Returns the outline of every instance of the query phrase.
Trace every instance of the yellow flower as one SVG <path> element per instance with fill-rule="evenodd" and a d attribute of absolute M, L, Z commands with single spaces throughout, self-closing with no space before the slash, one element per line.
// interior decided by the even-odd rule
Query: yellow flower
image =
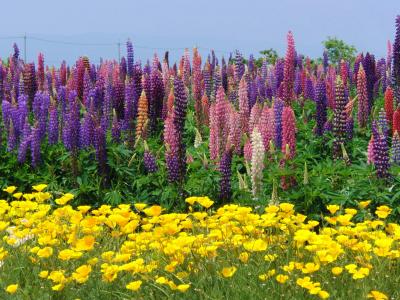
<path fill-rule="evenodd" d="M 32 186 L 33 189 L 38 192 L 42 192 L 47 186 L 46 184 L 40 184 L 38 185 Z"/>
<path fill-rule="evenodd" d="M 50 247 L 44 247 L 46 248 L 39 249 L 37 253 L 36 254 L 41 258 L 46 258 L 50 257 L 53 253 L 53 249 Z"/>
<path fill-rule="evenodd" d="M 65 261 L 72 259 L 76 259 L 82 256 L 82 252 L 78 252 L 70 249 L 65 249 L 61 251 L 60 251 L 58 255 L 58 258 Z"/>
<path fill-rule="evenodd" d="M 13 193 L 13 197 L 17 199 L 20 199 L 23 194 L 24 193 L 19 192 L 14 194 Z"/>
<path fill-rule="evenodd" d="M 391 213 L 392 209 L 385 205 L 381 205 L 383 206 L 379 206 L 375 212 L 376 214 L 379 218 L 383 219 L 387 218 L 387 216 Z"/>
<path fill-rule="evenodd" d="M 221 274 L 224 276 L 222 277 L 228 278 L 233 276 L 237 270 L 238 269 L 234 266 L 232 267 L 226 267 L 222 269 Z"/>
<path fill-rule="evenodd" d="M 18 284 L 10 284 L 12 285 L 8 285 L 5 290 L 7 293 L 12 294 L 16 293 L 16 292 L 18 288 Z"/>
<path fill-rule="evenodd" d="M 286 275 L 280 274 L 276 276 L 276 281 L 282 284 L 286 282 L 287 281 L 289 277 Z"/>
<path fill-rule="evenodd" d="M 249 258 L 249 253 L 247 252 L 242 252 L 241 254 L 240 252 L 239 259 L 242 263 L 247 263 L 247 262 Z"/>
<path fill-rule="evenodd" d="M 332 270 L 331 270 L 334 275 L 339 275 L 343 272 L 343 268 L 341 267 L 333 267 Z"/>
<path fill-rule="evenodd" d="M 78 240 L 77 241 L 75 247 L 77 251 L 87 251 L 93 249 L 95 242 L 95 238 L 92 236 L 86 236 Z"/>
<path fill-rule="evenodd" d="M 182 292 L 183 293 L 187 291 L 190 287 L 190 284 L 181 284 L 176 287 L 178 291 Z"/>
<path fill-rule="evenodd" d="M 326 291 L 322 290 L 318 293 L 318 295 L 321 299 L 325 299 L 329 298 L 330 294 Z"/>
<path fill-rule="evenodd" d="M 65 285 L 61 283 L 59 284 L 58 284 L 54 286 L 52 286 L 52 290 L 56 291 L 60 291 L 64 289 Z"/>
<path fill-rule="evenodd" d="M 212 200 L 207 197 L 201 197 L 197 199 L 197 202 L 202 206 L 207 209 L 212 206 L 214 202 Z"/>
<path fill-rule="evenodd" d="M 191 205 L 194 205 L 195 202 L 197 202 L 197 198 L 199 197 L 189 197 L 185 199 L 185 202 Z"/>
<path fill-rule="evenodd" d="M 363 209 L 364 209 L 370 204 L 371 200 L 366 200 L 368 201 L 360 201 L 359 203 L 359 207 Z"/>
<path fill-rule="evenodd" d="M 92 270 L 91 266 L 89 265 L 83 265 L 79 267 L 78 267 L 72 275 L 72 277 L 75 281 L 79 283 L 83 283 L 87 281 Z"/>
<path fill-rule="evenodd" d="M 54 201 L 59 205 L 64 205 L 70 201 L 74 198 L 74 195 L 69 193 L 66 194 L 59 198 Z"/>
<path fill-rule="evenodd" d="M 42 271 L 39 273 L 39 277 L 43 279 L 46 279 L 48 277 L 49 273 L 48 271 Z"/>
<path fill-rule="evenodd" d="M 155 205 L 154 205 L 149 208 L 143 210 L 144 212 L 147 216 L 156 217 L 160 215 L 162 210 L 161 206 Z"/>
<path fill-rule="evenodd" d="M 367 298 L 373 298 L 375 300 L 388 300 L 388 295 L 387 297 L 384 293 L 374 290 L 372 290 L 367 296 Z"/>
<path fill-rule="evenodd" d="M 304 267 L 303 269 L 302 267 L 302 272 L 305 274 L 307 274 L 315 272 L 319 270 L 320 266 L 319 264 L 310 263 L 306 263 Z"/>
<path fill-rule="evenodd" d="M 273 269 L 269 270 L 266 274 L 263 274 L 259 275 L 259 279 L 262 281 L 266 281 L 268 279 L 272 276 L 275 275 L 276 271 L 275 269 Z"/>
<path fill-rule="evenodd" d="M 256 239 L 258 240 L 251 240 L 244 243 L 243 246 L 247 251 L 265 251 L 267 248 L 267 243 L 266 241 L 261 239 Z"/>
<path fill-rule="evenodd" d="M 332 215 L 336 213 L 340 208 L 338 205 L 329 205 L 326 207 L 328 210 Z"/>
<path fill-rule="evenodd" d="M 128 289 L 132 291 L 136 291 L 139 290 L 142 284 L 142 281 L 140 280 L 136 280 L 138 281 L 133 281 L 127 284 L 126 287 Z"/>
<path fill-rule="evenodd" d="M 8 194 L 12 194 L 16 189 L 18 187 L 14 186 L 10 186 L 2 190 L 4 191 L 8 193 Z"/>
<path fill-rule="evenodd" d="M 268 254 L 264 256 L 264 260 L 266 261 L 270 261 L 271 262 L 275 261 L 278 256 L 277 254 Z"/>
<path fill-rule="evenodd" d="M 135 203 L 134 206 L 138 211 L 142 211 L 147 205 L 148 204 L 142 203 Z"/>

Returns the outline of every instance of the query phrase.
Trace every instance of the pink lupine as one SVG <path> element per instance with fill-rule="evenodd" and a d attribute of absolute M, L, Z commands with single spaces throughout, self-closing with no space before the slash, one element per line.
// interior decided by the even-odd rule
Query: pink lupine
<path fill-rule="evenodd" d="M 253 130 L 255 126 L 259 121 L 262 111 L 262 109 L 259 104 L 256 103 L 252 108 L 251 110 L 249 122 L 249 132 L 253 132 Z"/>
<path fill-rule="evenodd" d="M 285 155 L 287 159 L 292 159 L 294 156 L 296 152 L 296 129 L 295 116 L 293 111 L 291 107 L 286 107 L 283 109 L 282 118 L 282 146 L 281 150 Z M 286 152 L 289 151 L 289 153 Z"/>
<path fill-rule="evenodd" d="M 243 76 L 239 84 L 239 92 L 238 90 L 239 96 L 239 103 L 240 123 L 241 129 L 243 133 L 247 133 L 248 131 L 248 125 L 250 113 L 249 105 L 248 94 L 247 84 L 245 76 Z"/>
<path fill-rule="evenodd" d="M 239 154 L 241 149 L 241 136 L 242 132 L 240 126 L 240 118 L 239 113 L 235 110 L 232 109 L 230 113 L 229 124 L 229 132 L 228 141 L 226 145 L 226 150 L 228 150 L 232 148 L 235 152 L 235 153 Z"/>
<path fill-rule="evenodd" d="M 210 118 L 209 126 L 210 130 L 209 145 L 210 157 L 213 161 L 214 160 L 218 157 L 219 149 L 218 128 L 218 124 L 216 112 L 215 107 L 216 109 L 216 104 L 212 103 L 210 107 L 210 113 L 209 120 Z"/>
<path fill-rule="evenodd" d="M 373 164 L 374 162 L 374 149 L 373 151 L 374 145 L 374 139 L 372 135 L 371 136 L 370 140 L 368 144 L 367 155 L 367 164 Z"/>
<path fill-rule="evenodd" d="M 359 127 L 363 128 L 367 125 L 368 115 L 368 98 L 367 87 L 366 74 L 362 65 L 360 65 L 357 78 L 357 84 L 358 106 L 358 121 Z"/>
<path fill-rule="evenodd" d="M 251 142 L 249 139 L 245 142 L 243 152 L 245 153 L 243 153 L 244 155 L 244 159 L 248 162 L 250 162 L 252 157 L 252 147 Z"/>
<path fill-rule="evenodd" d="M 274 121 L 274 114 L 272 109 L 267 106 L 264 106 L 264 107 L 261 114 L 259 125 L 260 132 L 262 136 L 265 149 L 267 151 L 269 150 L 270 142 L 271 141 L 273 141 L 275 132 Z"/>
<path fill-rule="evenodd" d="M 253 200 L 258 200 L 261 193 L 262 188 L 262 184 L 264 165 L 265 148 L 262 141 L 262 137 L 258 127 L 255 127 L 251 135 L 251 155 L 252 153 L 251 160 L 251 176 L 252 188 Z"/>

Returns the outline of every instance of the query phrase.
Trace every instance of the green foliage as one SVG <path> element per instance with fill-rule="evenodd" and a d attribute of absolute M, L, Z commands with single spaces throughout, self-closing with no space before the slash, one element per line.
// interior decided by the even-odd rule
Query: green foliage
<path fill-rule="evenodd" d="M 323 43 L 324 46 L 327 51 L 329 59 L 331 63 L 335 64 L 339 63 L 341 59 L 347 60 L 354 61 L 355 57 L 355 55 L 357 52 L 356 48 L 352 45 L 350 45 L 339 39 L 335 37 L 328 37 Z"/>

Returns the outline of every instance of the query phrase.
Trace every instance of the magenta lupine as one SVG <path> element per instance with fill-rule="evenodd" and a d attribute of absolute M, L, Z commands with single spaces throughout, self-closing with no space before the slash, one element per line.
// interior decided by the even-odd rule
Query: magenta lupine
<path fill-rule="evenodd" d="M 223 87 L 221 86 L 218 90 L 217 94 L 215 107 L 216 121 L 217 134 L 218 150 L 219 150 L 218 157 L 220 157 L 226 146 L 229 132 L 229 117 L 231 108 L 228 100 L 226 99 Z"/>
<path fill-rule="evenodd" d="M 263 172 L 264 168 L 264 162 L 265 148 L 262 141 L 262 137 L 258 128 L 256 126 L 251 135 L 251 174 L 252 190 L 253 200 L 259 200 L 261 195 L 262 189 Z"/>
<path fill-rule="evenodd" d="M 175 182 L 179 181 L 180 167 L 178 152 L 179 150 L 179 142 L 177 134 L 174 123 L 174 119 L 173 114 L 166 118 L 164 125 L 164 141 L 166 150 L 165 151 L 165 158 L 167 167 L 168 177 L 169 182 Z"/>
<path fill-rule="evenodd" d="M 214 160 L 217 159 L 219 151 L 219 140 L 218 136 L 219 134 L 218 127 L 218 123 L 216 111 L 216 104 L 212 103 L 210 107 L 210 117 L 209 115 L 210 122 L 209 126 L 210 130 L 209 143 L 210 159 Z"/>
<path fill-rule="evenodd" d="M 286 105 L 290 105 L 293 98 L 294 92 L 293 87 L 294 89 L 295 71 L 295 47 L 293 35 L 290 30 L 287 35 L 287 48 L 285 60 L 284 65 L 284 74 L 283 83 L 284 81 L 283 90 L 283 99 Z"/>
<path fill-rule="evenodd" d="M 366 75 L 364 69 L 362 65 L 360 65 L 357 78 L 357 84 L 358 106 L 358 112 L 357 116 L 358 122 L 359 127 L 362 128 L 366 127 L 368 119 L 368 110 L 369 112 L 368 103 L 368 97 L 367 88 Z"/>

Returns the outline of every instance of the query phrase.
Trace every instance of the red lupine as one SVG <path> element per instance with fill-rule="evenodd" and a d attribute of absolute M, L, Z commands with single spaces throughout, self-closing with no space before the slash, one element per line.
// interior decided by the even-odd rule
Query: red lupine
<path fill-rule="evenodd" d="M 396 110 L 393 115 L 393 124 L 392 129 L 394 134 L 397 130 L 397 132 L 400 132 L 400 105 Z"/>
<path fill-rule="evenodd" d="M 384 97 L 385 101 L 384 106 L 386 114 L 387 121 L 391 124 L 393 120 L 394 107 L 393 100 L 394 96 L 392 88 L 390 86 L 386 88 L 386 89 Z"/>

